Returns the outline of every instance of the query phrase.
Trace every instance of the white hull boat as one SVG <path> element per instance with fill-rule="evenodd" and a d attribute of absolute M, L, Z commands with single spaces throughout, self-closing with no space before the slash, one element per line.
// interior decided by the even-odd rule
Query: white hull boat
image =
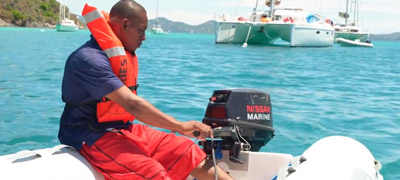
<path fill-rule="evenodd" d="M 293 155 L 280 153 L 258 152 L 244 151 L 240 152 L 238 157 L 243 163 L 237 163 L 230 160 L 229 151 L 222 151 L 222 159 L 217 160 L 218 165 L 232 176 L 235 180 L 248 180 L 265 179 L 270 180 L 274 179 L 279 180 L 339 180 L 357 180 L 361 179 L 366 180 L 384 180 L 379 171 L 381 164 L 372 155 L 366 147 L 356 140 L 342 136 L 331 136 L 319 140 L 306 150 L 302 155 L 293 157 Z M 68 180 L 72 179 L 93 180 L 102 180 L 105 178 L 91 166 L 86 159 L 72 148 L 64 145 L 59 145 L 52 148 L 36 150 L 32 151 L 26 150 L 13 154 L 0 156 L 0 167 L 2 171 L 0 179 L 15 179 Z M 194 179 L 190 175 L 187 179 Z"/>
<path fill-rule="evenodd" d="M 158 22 L 158 11 L 159 1 L 157 0 L 157 6 L 156 17 L 156 21 L 152 28 L 151 27 L 150 33 L 153 34 L 169 34 L 163 30 L 161 26 Z"/>
<path fill-rule="evenodd" d="M 150 32 L 152 34 L 169 34 L 163 30 L 161 26 L 156 23 L 152 28 Z"/>
<path fill-rule="evenodd" d="M 335 33 L 335 39 L 340 38 L 351 40 L 358 40 L 362 42 L 367 42 L 369 39 L 369 33 L 364 31 L 357 25 L 359 20 L 358 13 L 359 15 L 359 2 L 356 0 L 352 1 L 346 0 L 346 11 L 344 12 L 339 12 L 339 17 L 344 18 L 345 20 L 344 24 L 336 24 L 334 25 Z M 349 11 L 350 12 L 352 12 L 353 16 L 354 17 L 350 17 Z M 349 23 L 350 19 L 353 21 Z"/>
<path fill-rule="evenodd" d="M 73 32 L 78 31 L 78 27 L 79 26 L 75 25 L 74 21 L 66 18 L 62 20 L 61 19 L 60 23 L 56 24 L 56 31 L 61 32 Z"/>
<path fill-rule="evenodd" d="M 354 40 L 352 40 L 341 38 L 336 38 L 335 41 L 337 43 L 341 45 L 341 46 L 350 47 L 373 47 L 373 44 L 367 41 L 368 42 L 362 42 L 358 39 Z"/>
<path fill-rule="evenodd" d="M 213 128 L 214 139 L 199 142 L 207 156 L 236 180 L 384 180 L 379 172 L 381 165 L 366 147 L 359 142 L 351 138 L 342 136 L 332 136 L 320 139 L 309 147 L 303 154 L 297 156 L 283 153 L 259 152 L 260 148 L 273 138 L 272 117 L 270 95 L 262 91 L 250 89 L 235 89 L 231 90 L 215 90 L 210 100 L 202 122 L 209 125 Z M 13 154 L 0 156 L 0 179 L 18 179 L 65 180 L 75 179 L 90 180 L 101 180 L 105 178 L 91 166 L 88 161 L 71 147 L 63 145 L 59 145 L 52 148 L 31 151 L 26 150 Z M 190 175 L 186 180 L 195 180 Z"/>
<path fill-rule="evenodd" d="M 60 3 L 59 21 L 56 25 L 55 29 L 59 32 L 73 32 L 78 31 L 79 28 L 78 27 L 72 19 L 70 19 L 70 14 L 71 13 L 67 12 L 67 7 L 64 2 L 64 4 Z"/>
<path fill-rule="evenodd" d="M 217 33 L 215 37 L 215 42 L 218 44 L 241 44 L 245 43 L 252 44 L 260 44 L 273 45 L 276 40 L 280 39 L 290 43 L 290 46 L 295 47 L 323 47 L 332 46 L 334 39 L 334 33 L 332 27 L 327 24 L 326 25 L 316 24 L 292 24 L 281 22 L 272 22 L 268 23 L 256 22 L 233 22 L 225 21 L 223 22 L 218 22 L 217 27 Z M 249 34 L 247 39 L 248 32 Z"/>
<path fill-rule="evenodd" d="M 271 7 L 269 11 L 262 11 L 258 12 L 256 7 L 248 19 L 247 18 L 239 17 L 230 18 L 226 15 L 220 17 L 217 22 L 215 41 L 218 44 L 226 43 L 239 44 L 258 44 L 273 45 L 276 40 L 280 39 L 289 43 L 291 47 L 323 47 L 332 46 L 334 42 L 334 30 L 331 24 L 326 23 L 323 18 L 315 14 L 309 13 L 297 8 L 293 9 L 288 8 L 278 9 Z"/>
<path fill-rule="evenodd" d="M 361 40 L 359 41 L 364 42 L 368 41 L 369 37 L 369 33 L 367 32 L 362 32 L 360 29 L 360 28 L 353 26 L 346 26 L 336 25 L 334 26 L 335 32 L 335 41 L 337 38 L 341 38 L 351 40 Z"/>

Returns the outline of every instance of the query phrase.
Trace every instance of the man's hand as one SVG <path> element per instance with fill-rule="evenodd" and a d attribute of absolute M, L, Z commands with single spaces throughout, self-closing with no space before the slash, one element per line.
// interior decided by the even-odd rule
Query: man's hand
<path fill-rule="evenodd" d="M 201 134 L 197 137 L 196 138 L 202 141 L 205 141 L 207 137 L 213 137 L 213 132 L 210 126 L 207 125 L 197 121 L 189 121 L 185 122 L 182 122 L 181 126 L 181 130 L 179 131 L 178 132 L 183 135 L 194 138 L 193 132 L 197 131 Z"/>

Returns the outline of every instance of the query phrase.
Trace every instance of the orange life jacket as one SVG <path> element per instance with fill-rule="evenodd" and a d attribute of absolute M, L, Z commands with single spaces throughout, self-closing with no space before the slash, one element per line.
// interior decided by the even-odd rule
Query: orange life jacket
<path fill-rule="evenodd" d="M 100 12 L 97 8 L 90 6 L 86 4 L 82 12 L 82 16 L 83 16 L 90 31 L 102 50 L 104 51 L 108 58 L 111 64 L 112 70 L 121 81 L 136 94 L 138 70 L 138 61 L 136 56 L 125 50 L 121 42 L 118 38 L 114 33 L 108 23 L 109 19 L 109 14 L 105 12 Z M 116 103 L 103 97 L 101 101 L 97 105 L 97 114 L 98 122 L 122 121 L 127 122 L 135 119 L 135 117 L 126 111 L 123 107 Z"/>

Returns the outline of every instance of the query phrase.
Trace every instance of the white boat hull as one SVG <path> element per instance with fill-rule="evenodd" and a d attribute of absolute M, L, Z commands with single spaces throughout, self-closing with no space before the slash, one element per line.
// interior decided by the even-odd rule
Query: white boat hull
<path fill-rule="evenodd" d="M 231 176 L 236 180 L 252 180 L 263 179 L 270 180 L 274 178 L 278 174 L 279 170 L 286 167 L 292 162 L 293 156 L 289 154 L 278 153 L 256 152 L 241 152 L 239 155 L 239 159 L 243 161 L 243 164 L 236 163 L 229 160 L 229 151 L 223 151 L 223 158 L 217 161 L 218 166 L 219 166 Z"/>
<path fill-rule="evenodd" d="M 43 149 L 32 151 L 27 150 L 21 151 L 15 154 L 0 156 L 0 167 L 1 171 L 0 175 L 0 179 L 13 179 L 17 180 L 29 179 L 52 180 L 69 180 L 73 179 L 90 180 L 104 180 L 103 176 L 92 167 L 86 159 L 74 150 L 64 145 L 60 145 L 52 148 Z"/>
<path fill-rule="evenodd" d="M 320 140 L 315 143 L 301 155 L 307 159 L 301 162 L 299 156 L 295 157 L 289 154 L 261 152 L 253 152 L 243 151 L 239 153 L 238 159 L 244 162 L 242 164 L 233 162 L 229 160 L 229 152 L 224 150 L 222 153 L 222 159 L 217 160 L 217 164 L 225 171 L 229 173 L 234 179 L 239 180 L 275 179 L 278 180 L 339 180 L 383 180 L 383 177 L 378 173 L 381 167 L 379 161 L 376 161 L 369 150 L 359 142 L 351 138 L 340 136 L 331 136 Z M 15 154 L 0 156 L 0 169 L 3 171 L 0 174 L 0 179 L 32 179 L 51 180 L 55 179 L 60 180 L 74 179 L 97 180 L 102 180 L 105 178 L 93 168 L 84 157 L 72 149 L 64 145 L 60 145 L 53 148 L 44 149 L 32 151 L 25 150 Z M 189 175 L 188 180 L 195 179 Z M 289 169 L 294 169 L 294 171 L 287 172 Z"/>
<path fill-rule="evenodd" d="M 168 34 L 168 33 L 164 31 L 161 27 L 162 26 L 156 26 L 158 27 L 154 27 L 149 31 L 153 34 Z"/>
<path fill-rule="evenodd" d="M 292 47 L 325 47 L 332 46 L 334 42 L 334 31 L 332 27 L 330 25 L 326 24 L 296 24 L 292 32 L 292 37 L 290 42 Z"/>
<path fill-rule="evenodd" d="M 228 43 L 237 44 L 241 44 L 245 43 L 252 44 L 260 44 L 273 45 L 277 39 L 281 39 L 284 41 L 289 42 L 291 47 L 321 47 L 332 46 L 334 42 L 334 32 L 333 28 L 326 24 L 296 24 L 276 22 L 265 23 L 257 22 L 245 22 L 235 21 L 231 22 L 226 21 L 222 22 L 218 22 L 216 30 L 215 41 L 218 44 Z"/>
<path fill-rule="evenodd" d="M 61 32 L 74 32 L 78 31 L 78 27 L 74 25 L 67 25 L 61 24 L 57 24 L 56 27 L 56 31 Z"/>
<path fill-rule="evenodd" d="M 337 43 L 341 45 L 341 46 L 350 47 L 373 47 L 373 44 L 372 43 L 362 42 L 359 40 L 352 40 L 341 38 L 336 38 L 335 41 Z"/>
<path fill-rule="evenodd" d="M 287 168 L 281 170 L 277 180 L 322 180 L 384 180 L 379 171 L 382 167 L 379 161 L 376 160 L 368 149 L 361 143 L 351 138 L 342 136 L 330 136 L 317 141 L 301 155 L 307 159 L 301 163 L 298 158 L 295 157 L 291 166 L 295 171 L 291 173 L 288 173 Z"/>

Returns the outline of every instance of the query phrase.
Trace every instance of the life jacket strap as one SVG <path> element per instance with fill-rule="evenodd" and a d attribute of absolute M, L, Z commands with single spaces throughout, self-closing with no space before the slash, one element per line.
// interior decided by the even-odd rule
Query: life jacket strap
<path fill-rule="evenodd" d="M 133 86 L 127 87 L 132 91 L 137 91 L 137 89 L 139 86 L 139 84 L 135 85 L 137 86 Z"/>

